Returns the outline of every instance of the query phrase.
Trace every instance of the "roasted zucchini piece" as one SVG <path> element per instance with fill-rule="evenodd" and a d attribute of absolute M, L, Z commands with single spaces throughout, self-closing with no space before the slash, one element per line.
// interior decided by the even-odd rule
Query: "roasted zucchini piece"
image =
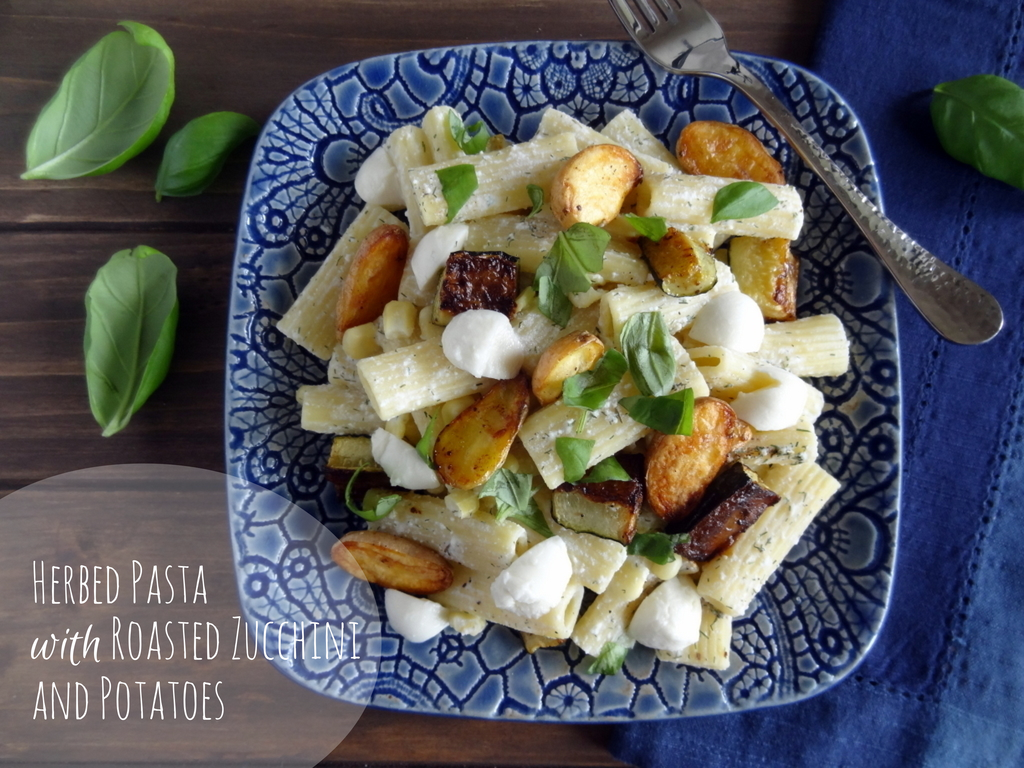
<path fill-rule="evenodd" d="M 727 462 L 734 449 L 751 439 L 753 433 L 750 427 L 740 419 L 726 402 L 712 397 L 704 397 L 695 399 L 692 431 L 690 435 L 671 435 L 657 434 L 650 443 L 646 452 L 646 478 L 647 500 L 652 509 L 663 519 L 672 520 L 688 515 L 701 499 L 707 487 Z"/>
<path fill-rule="evenodd" d="M 353 486 L 354 498 L 358 499 L 371 488 L 390 487 L 390 482 L 386 472 L 373 460 L 370 436 L 336 436 L 333 440 L 329 457 L 325 469 L 325 476 L 330 483 L 334 484 L 340 499 L 344 500 L 344 494 L 348 483 L 355 472 L 362 469 Z"/>
<path fill-rule="evenodd" d="M 458 251 L 450 254 L 438 285 L 433 308 L 433 323 L 444 326 L 457 314 L 474 309 L 487 309 L 501 312 L 511 319 L 514 313 L 518 289 L 519 259 L 502 252 L 480 252 Z"/>
<path fill-rule="evenodd" d="M 515 378 L 499 381 L 478 400 L 463 411 L 444 427 L 435 441 L 433 457 L 438 473 L 447 485 L 461 489 L 474 488 L 484 483 L 503 463 L 526 417 L 529 408 L 530 388 L 526 376 L 521 374 Z"/>
<path fill-rule="evenodd" d="M 642 467 L 639 455 L 635 466 L 631 465 L 626 456 L 620 456 L 620 463 L 633 478 L 627 481 L 611 480 L 594 483 L 563 484 L 554 490 L 552 496 L 552 515 L 559 524 L 574 531 L 589 533 L 628 544 L 635 534 L 643 500 Z"/>
<path fill-rule="evenodd" d="M 799 260 L 790 249 L 790 241 L 783 238 L 773 238 L 765 239 L 742 236 L 732 238 L 729 242 L 729 264 L 742 292 L 752 297 L 758 303 L 766 320 L 791 321 L 797 318 L 797 294 L 799 274 Z"/>
<path fill-rule="evenodd" d="M 697 506 L 687 515 L 673 521 L 668 527 L 670 533 L 689 532 L 689 541 L 676 545 L 676 552 L 684 557 L 697 562 L 707 562 L 731 545 L 737 536 L 751 526 L 767 507 L 778 502 L 780 498 L 775 492 L 760 484 L 755 473 L 740 462 L 733 462 L 725 467 L 710 484 Z"/>
<path fill-rule="evenodd" d="M 681 132 L 676 144 L 676 155 L 682 169 L 689 174 L 706 175 L 779 184 L 785 184 L 785 175 L 781 166 L 771 155 L 756 136 L 740 126 L 714 121 L 695 121 L 687 125 Z"/>
<path fill-rule="evenodd" d="M 657 242 L 641 236 L 639 243 L 643 256 L 661 289 L 668 295 L 681 297 L 698 295 L 711 289 L 717 283 L 717 273 L 714 254 L 704 243 L 673 227 L 669 227 L 665 235 Z"/>

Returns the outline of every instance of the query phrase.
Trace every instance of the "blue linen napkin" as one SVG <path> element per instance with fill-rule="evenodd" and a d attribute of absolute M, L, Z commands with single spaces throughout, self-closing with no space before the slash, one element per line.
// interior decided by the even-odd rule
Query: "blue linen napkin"
<path fill-rule="evenodd" d="M 832 0 L 826 12 L 812 69 L 841 94 L 859 116 L 873 148 L 887 214 L 915 238 L 998 297 L 1007 325 L 995 340 L 979 347 L 960 347 L 941 340 L 901 295 L 897 305 L 902 375 L 903 477 L 899 543 L 892 598 L 883 628 L 864 661 L 849 677 L 817 696 L 790 705 L 737 714 L 629 725 L 615 728 L 610 748 L 616 757 L 639 766 L 840 766 L 961 768 L 1024 765 L 1024 353 L 1024 192 L 986 177 L 946 156 L 937 142 L 929 117 L 930 91 L 938 83 L 980 73 L 998 74 L 1024 86 L 1024 3 L 1017 0 Z"/>

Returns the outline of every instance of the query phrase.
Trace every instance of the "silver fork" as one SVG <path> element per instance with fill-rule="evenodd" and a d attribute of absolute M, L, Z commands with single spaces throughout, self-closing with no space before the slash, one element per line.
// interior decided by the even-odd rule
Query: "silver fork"
<path fill-rule="evenodd" d="M 826 184 L 915 307 L 940 335 L 957 344 L 978 344 L 992 339 L 1003 326 L 1003 313 L 995 297 L 948 266 L 894 225 L 849 179 L 759 78 L 731 55 L 718 22 L 695 0 L 608 0 L 631 37 L 654 62 L 673 73 L 715 77 L 729 83 L 743 93 L 786 138 L 793 149 Z"/>

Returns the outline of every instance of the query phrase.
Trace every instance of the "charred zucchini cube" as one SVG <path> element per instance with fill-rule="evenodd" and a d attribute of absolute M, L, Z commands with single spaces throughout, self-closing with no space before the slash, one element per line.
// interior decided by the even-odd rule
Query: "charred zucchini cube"
<path fill-rule="evenodd" d="M 752 525 L 767 507 L 778 502 L 781 498 L 771 490 L 759 483 L 756 474 L 740 462 L 735 462 L 726 466 L 714 479 L 693 511 L 684 517 L 673 521 L 668 528 L 671 533 L 685 532 L 690 534 L 689 541 L 676 546 L 676 553 L 695 562 L 706 562 L 731 545 L 737 536 Z"/>
<path fill-rule="evenodd" d="M 668 295 L 681 297 L 698 295 L 711 289 L 717 283 L 717 272 L 713 252 L 704 243 L 673 227 L 669 227 L 665 235 L 658 242 L 641 236 L 639 243 L 643 256 L 659 286 Z"/>
<path fill-rule="evenodd" d="M 594 483 L 563 484 L 554 490 L 552 497 L 552 515 L 558 524 L 575 531 L 589 533 L 628 544 L 634 538 L 643 500 L 642 469 L 642 458 L 638 456 L 619 456 L 620 463 L 631 477 L 628 481 L 610 480 Z"/>
<path fill-rule="evenodd" d="M 766 320 L 785 321 L 795 320 L 797 316 L 797 293 L 799 274 L 799 261 L 790 249 L 790 241 L 783 238 L 764 239 L 743 236 L 732 238 L 729 242 L 729 263 L 741 291 L 756 300 Z"/>
<path fill-rule="evenodd" d="M 514 312 L 518 286 L 518 259 L 503 252 L 481 252 L 457 251 L 450 254 L 438 285 L 433 312 L 433 323 L 444 326 L 457 314 L 474 309 L 488 309 L 500 312 L 511 318 Z"/>

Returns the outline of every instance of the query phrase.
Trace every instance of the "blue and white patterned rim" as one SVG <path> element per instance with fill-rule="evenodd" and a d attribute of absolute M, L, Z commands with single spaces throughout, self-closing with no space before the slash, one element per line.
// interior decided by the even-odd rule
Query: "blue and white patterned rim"
<path fill-rule="evenodd" d="M 531 137 L 544 110 L 553 105 L 599 128 L 625 107 L 633 110 L 667 144 L 694 118 L 740 123 L 758 135 L 781 161 L 806 203 L 806 229 L 794 249 L 801 257 L 800 315 L 835 312 L 851 338 L 852 369 L 845 375 L 818 382 L 828 401 L 819 426 L 822 464 L 843 486 L 747 613 L 735 623 L 730 668 L 714 672 L 659 662 L 645 648 L 632 650 L 620 676 L 590 676 L 579 650 L 567 648 L 526 653 L 514 632 L 493 626 L 476 638 L 448 631 L 429 643 L 410 645 L 367 609 L 364 617 L 380 634 L 380 668 L 283 669 L 300 683 L 331 696 L 410 711 L 508 719 L 616 721 L 723 713 L 796 701 L 822 691 L 849 673 L 870 647 L 885 614 L 896 547 L 899 485 L 899 369 L 892 285 L 836 202 L 746 99 L 719 81 L 671 75 L 651 65 L 632 44 L 613 42 L 531 42 L 468 46 L 384 56 L 339 67 L 298 88 L 273 114 L 257 143 L 242 208 L 230 303 L 226 411 L 227 459 L 231 474 L 274 491 L 305 509 L 337 536 L 362 524 L 342 508 L 322 473 L 330 438 L 301 430 L 294 395 L 297 386 L 325 381 L 325 365 L 283 337 L 274 326 L 360 208 L 351 183 L 357 166 L 397 126 L 419 121 L 433 105 L 446 104 L 517 142 Z M 332 613 L 331 564 L 310 532 L 293 532 L 239 490 L 228 510 L 244 609 L 256 620 Z M 841 98 L 812 74 L 783 62 L 741 55 L 868 195 L 879 199 L 873 163 L 862 129 Z M 252 589 L 267 574 L 279 584 L 295 583 L 294 558 L 304 562 L 300 588 Z"/>

